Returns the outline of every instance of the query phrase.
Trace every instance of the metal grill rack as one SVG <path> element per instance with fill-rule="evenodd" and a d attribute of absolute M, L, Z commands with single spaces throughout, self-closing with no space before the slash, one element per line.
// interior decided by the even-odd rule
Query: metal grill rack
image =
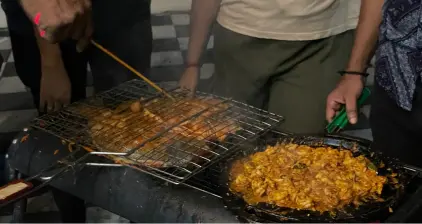
<path fill-rule="evenodd" d="M 165 89 L 174 97 L 175 101 L 164 97 L 141 80 L 132 80 L 113 89 L 76 103 L 59 112 L 42 116 L 32 121 L 32 127 L 43 130 L 60 138 L 83 146 L 92 154 L 106 156 L 113 160 L 115 164 L 96 164 L 94 165 L 115 166 L 120 164 L 134 168 L 175 184 L 180 184 L 200 172 L 225 156 L 239 149 L 242 144 L 256 138 L 281 121 L 282 117 L 233 100 L 199 92 L 192 99 L 188 91 L 161 86 Z"/>

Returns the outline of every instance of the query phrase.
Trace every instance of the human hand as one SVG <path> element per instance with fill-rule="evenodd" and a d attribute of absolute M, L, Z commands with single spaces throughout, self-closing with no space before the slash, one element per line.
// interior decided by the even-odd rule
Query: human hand
<path fill-rule="evenodd" d="M 52 65 L 42 65 L 41 89 L 40 92 L 40 108 L 39 108 L 41 112 L 48 112 L 57 111 L 63 107 L 69 104 L 71 99 L 71 84 L 64 66 L 63 63 Z"/>
<path fill-rule="evenodd" d="M 185 89 L 189 90 L 193 93 L 196 89 L 198 83 L 199 75 L 199 70 L 198 66 L 188 66 L 184 72 L 179 82 L 179 86 L 183 89 Z"/>
<path fill-rule="evenodd" d="M 344 75 L 340 81 L 335 89 L 329 94 L 327 98 L 326 109 L 326 118 L 328 122 L 331 122 L 335 115 L 340 110 L 342 105 L 345 105 L 348 119 L 351 124 L 356 124 L 358 119 L 357 104 L 357 100 L 360 96 L 362 92 L 364 86 L 364 82 L 362 76 L 352 75 Z"/>
<path fill-rule="evenodd" d="M 83 15 L 91 6 L 91 0 L 20 0 L 21 5 L 33 23 L 38 26 L 41 36 L 49 41 L 54 43 L 62 40 L 68 37 L 62 33 L 72 24 L 79 15 Z"/>

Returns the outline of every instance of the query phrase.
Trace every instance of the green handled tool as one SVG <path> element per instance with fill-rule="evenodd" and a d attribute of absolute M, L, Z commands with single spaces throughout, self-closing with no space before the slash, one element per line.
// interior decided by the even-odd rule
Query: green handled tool
<path fill-rule="evenodd" d="M 344 129 L 347 124 L 349 123 L 345 106 L 342 106 L 342 108 L 338 114 L 334 117 L 333 121 L 328 124 L 326 128 L 326 132 L 330 134 L 335 133 L 337 133 Z M 367 87 L 365 87 L 362 92 L 362 93 L 357 102 L 357 107 L 360 108 L 367 99 L 369 96 L 371 92 L 370 91 Z"/>

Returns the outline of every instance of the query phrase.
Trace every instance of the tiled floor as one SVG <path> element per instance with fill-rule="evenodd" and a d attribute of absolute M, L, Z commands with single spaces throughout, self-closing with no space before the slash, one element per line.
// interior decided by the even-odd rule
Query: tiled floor
<path fill-rule="evenodd" d="M 157 81 L 174 81 L 178 80 L 183 70 L 183 59 L 186 54 L 188 39 L 189 14 L 185 11 L 179 12 L 164 12 L 159 14 L 155 14 L 152 19 L 154 41 L 153 43 L 152 66 L 151 76 Z M 19 130 L 27 124 L 37 114 L 32 104 L 31 95 L 16 75 L 11 50 L 10 39 L 6 36 L 0 37 L 0 52 L 7 61 L 2 66 L 0 72 L 0 134 Z M 127 222 L 127 220 L 105 211 L 99 208 L 91 207 L 88 211 L 88 218 L 89 222 Z M 33 213 L 52 211 L 56 210 L 50 194 L 47 194 L 41 197 L 33 199 L 29 204 L 28 212 Z M 201 80 L 204 82 L 211 77 L 214 71 L 214 67 L 210 51 L 213 47 L 213 38 L 211 37 L 207 46 L 207 51 L 203 60 L 204 64 L 201 69 Z M 370 109 L 367 105 L 363 111 L 364 115 L 359 125 L 354 128 L 359 130 L 353 130 L 347 132 L 361 137 L 370 138 L 371 134 L 368 128 L 367 119 Z M 0 222 L 8 222 L 11 217 L 1 217 Z M 50 218 L 57 217 L 57 212 L 49 215 Z M 46 221 L 35 218 L 35 221 L 41 222 Z M 92 93 L 92 87 L 88 87 L 88 91 Z M 368 84 L 372 85 L 372 80 L 369 80 Z M 0 33 L 8 33 L 1 30 Z"/>

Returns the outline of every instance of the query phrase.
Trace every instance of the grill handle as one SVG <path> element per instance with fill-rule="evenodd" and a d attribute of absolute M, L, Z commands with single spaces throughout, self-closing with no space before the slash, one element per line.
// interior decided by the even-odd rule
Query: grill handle
<path fill-rule="evenodd" d="M 12 182 L 11 182 L 4 186 L 0 188 L 0 203 L 3 204 L 8 201 L 18 201 L 13 199 L 17 198 L 26 192 L 32 189 L 33 187 L 32 183 L 24 181 L 25 180 L 16 180 Z"/>
<path fill-rule="evenodd" d="M 55 164 L 55 165 L 44 170 L 35 175 L 24 180 L 15 180 L 0 188 L 0 209 L 6 206 L 26 198 L 32 194 L 43 188 L 49 184 L 53 180 L 60 176 L 71 168 L 71 166 L 64 166 L 60 164 Z M 49 171 L 53 168 L 57 168 L 58 165 L 61 165 L 61 168 L 49 176 L 42 176 L 45 172 Z M 44 182 L 36 186 L 30 182 L 38 178 Z"/>
<path fill-rule="evenodd" d="M 0 188 L 0 209 L 10 204 L 14 203 L 27 197 L 46 186 L 52 181 L 58 177 L 62 175 L 67 171 L 73 168 L 78 165 L 86 165 L 80 163 L 92 154 L 88 153 L 73 162 L 65 162 L 65 160 L 61 160 L 46 168 L 42 170 L 36 174 L 24 180 L 16 180 L 11 182 Z M 42 183 L 36 186 L 30 182 L 36 179 L 41 179 Z M 69 158 L 79 151 L 79 149 L 70 154 L 67 158 Z M 53 172 L 50 176 L 45 176 L 47 172 L 51 172 L 52 170 Z"/>

